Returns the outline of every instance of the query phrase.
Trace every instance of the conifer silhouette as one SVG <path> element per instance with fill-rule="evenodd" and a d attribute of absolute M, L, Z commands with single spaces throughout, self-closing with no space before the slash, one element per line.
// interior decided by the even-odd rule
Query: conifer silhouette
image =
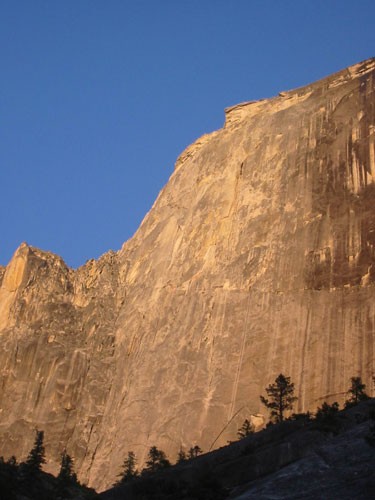
<path fill-rule="evenodd" d="M 123 461 L 122 471 L 119 475 L 120 479 L 117 481 L 116 485 L 122 484 L 138 477 L 138 472 L 135 466 L 136 466 L 136 460 L 135 453 L 129 450 L 127 458 Z"/>
<path fill-rule="evenodd" d="M 182 447 L 181 447 L 178 453 L 177 458 L 177 464 L 181 463 L 186 462 L 188 458 L 187 457 L 186 453 L 183 449 Z"/>
<path fill-rule="evenodd" d="M 242 439 L 254 433 L 254 425 L 247 419 L 245 419 L 242 425 L 238 430 L 237 435 L 239 439 Z"/>
<path fill-rule="evenodd" d="M 61 482 L 66 484 L 73 483 L 77 483 L 77 477 L 74 471 L 74 462 L 70 455 L 68 455 L 65 450 L 62 454 L 61 459 L 60 471 L 57 477 Z"/>
<path fill-rule="evenodd" d="M 152 473 L 156 471 L 170 466 L 171 465 L 164 451 L 158 449 L 156 446 L 152 446 L 149 451 L 148 455 L 148 459 L 146 462 L 146 468 L 141 472 L 148 473 Z"/>
<path fill-rule="evenodd" d="M 44 440 L 44 431 L 36 430 L 36 435 L 33 448 L 30 451 L 26 461 L 26 465 L 29 470 L 33 472 L 42 470 L 42 465 L 46 462 L 45 457 L 45 450 L 43 442 Z"/>
<path fill-rule="evenodd" d="M 276 378 L 274 383 L 269 385 L 266 389 L 267 394 L 270 399 L 265 398 L 264 396 L 260 396 L 261 401 L 265 406 L 271 410 L 271 419 L 276 423 L 282 422 L 284 419 L 284 414 L 286 410 L 290 410 L 293 408 L 293 404 L 298 398 L 294 396 L 294 383 L 291 383 L 290 378 L 281 374 Z"/>
<path fill-rule="evenodd" d="M 349 407 L 359 403 L 361 401 L 369 399 L 369 397 L 365 391 L 366 385 L 362 381 L 361 377 L 351 377 L 351 386 L 348 392 L 349 396 L 350 395 L 349 399 L 345 401 L 345 407 Z"/>
<path fill-rule="evenodd" d="M 188 456 L 190 460 L 191 459 L 196 458 L 198 455 L 202 453 L 202 449 L 197 445 L 194 445 L 196 446 L 190 448 Z"/>

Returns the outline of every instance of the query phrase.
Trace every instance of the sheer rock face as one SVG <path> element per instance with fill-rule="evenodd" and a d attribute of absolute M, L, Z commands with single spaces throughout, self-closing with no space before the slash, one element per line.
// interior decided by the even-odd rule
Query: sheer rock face
<path fill-rule="evenodd" d="M 311 85 L 263 101 L 242 104 L 227 110 L 225 128 L 201 138 L 179 157 L 174 173 L 135 235 L 118 253 L 109 253 L 73 272 L 60 258 L 22 244 L 5 270 L 0 270 L 1 454 L 24 457 L 33 443 L 33 428 L 45 429 L 48 467 L 54 470 L 64 447 L 73 455 L 82 480 L 102 489 L 112 483 L 128 450 L 134 450 L 141 464 L 152 444 L 164 449 L 173 460 L 181 446 L 219 447 L 235 437 L 238 428 L 249 415 L 259 424 L 267 415 L 258 398 L 280 372 L 292 377 L 299 397 L 295 411 L 313 410 L 323 401 L 344 401 L 350 377 L 359 374 L 369 386 L 374 368 L 375 307 L 375 98 L 375 60 L 371 59 Z"/>

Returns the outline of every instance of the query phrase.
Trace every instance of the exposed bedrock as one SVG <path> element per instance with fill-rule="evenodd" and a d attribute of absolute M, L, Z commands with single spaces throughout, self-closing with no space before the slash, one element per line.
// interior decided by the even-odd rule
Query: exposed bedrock
<path fill-rule="evenodd" d="M 266 100 L 242 104 L 226 110 L 226 126 L 191 145 L 176 162 L 176 169 L 134 237 L 117 253 L 111 252 L 73 272 L 59 257 L 22 244 L 5 270 L 0 270 L 0 292 L 1 454 L 24 457 L 32 444 L 34 427 L 45 430 L 49 470 L 54 470 L 64 447 L 74 456 L 80 479 L 100 489 L 113 483 L 128 450 L 134 451 L 141 463 L 151 445 L 158 445 L 174 460 L 179 449 L 197 444 L 204 450 L 218 447 L 235 438 L 238 427 L 251 414 L 258 426 L 268 416 L 258 397 L 280 372 L 292 377 L 299 398 L 295 410 L 313 410 L 325 400 L 343 402 L 351 376 L 360 375 L 370 388 L 374 368 L 375 296 L 375 59 L 371 59 L 306 87 Z"/>

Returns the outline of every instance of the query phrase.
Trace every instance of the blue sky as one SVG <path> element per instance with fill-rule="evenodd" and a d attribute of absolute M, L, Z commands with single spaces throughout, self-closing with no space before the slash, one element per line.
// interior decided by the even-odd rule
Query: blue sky
<path fill-rule="evenodd" d="M 5 265 L 21 241 L 61 255 L 69 266 L 76 267 L 110 249 L 116 250 L 132 236 L 171 174 L 177 156 L 200 135 L 221 128 L 224 120 L 224 108 L 243 101 L 269 97 L 281 91 L 304 85 L 367 58 L 375 56 L 375 1 L 317 0 L 198 0 L 0 0 L 0 264 Z"/>

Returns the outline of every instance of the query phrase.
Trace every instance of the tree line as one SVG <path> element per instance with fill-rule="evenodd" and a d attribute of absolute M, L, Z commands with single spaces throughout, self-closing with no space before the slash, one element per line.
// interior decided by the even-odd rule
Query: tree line
<path fill-rule="evenodd" d="M 290 378 L 280 373 L 273 383 L 269 385 L 265 389 L 267 396 L 260 395 L 260 401 L 270 412 L 270 420 L 267 425 L 279 424 L 286 420 L 315 420 L 323 429 L 332 430 L 332 424 L 339 409 L 339 404 L 335 402 L 331 404 L 324 402 L 321 407 L 318 407 L 314 415 L 309 412 L 305 413 L 291 413 L 294 405 L 298 398 L 294 395 L 295 387 Z M 7 462 L 0 456 L 0 473 L 5 477 L 15 478 L 26 485 L 32 482 L 38 474 L 42 472 L 42 466 L 46 463 L 44 441 L 44 432 L 36 429 L 35 442 L 25 461 L 18 464 L 16 459 L 13 455 Z M 139 478 L 147 477 L 160 470 L 168 468 L 172 465 L 165 452 L 151 445 L 144 467 L 140 472 L 137 468 L 137 460 L 134 451 L 129 451 L 122 465 L 121 471 L 115 484 L 117 486 Z M 68 495 L 76 488 L 83 488 L 88 498 L 94 498 L 94 492 L 80 484 L 74 471 L 74 462 L 72 457 L 64 450 L 61 455 L 60 469 L 56 479 L 55 490 L 55 498 L 75 498 Z M 362 381 L 361 377 L 351 377 L 350 386 L 347 392 L 348 397 L 344 404 L 344 408 L 348 408 L 370 398 L 366 392 L 366 386 Z M 198 445 L 194 445 L 188 451 L 180 447 L 175 464 L 180 464 L 196 458 L 204 452 Z M 255 432 L 255 428 L 250 419 L 245 419 L 243 423 L 237 432 L 237 439 L 243 439 Z"/>
<path fill-rule="evenodd" d="M 281 423 L 285 418 L 285 412 L 293 410 L 293 404 L 298 399 L 294 394 L 294 383 L 291 382 L 290 378 L 281 374 L 275 379 L 275 383 L 271 384 L 265 389 L 269 399 L 263 396 L 259 396 L 261 401 L 270 411 L 270 423 Z M 344 404 L 344 408 L 352 407 L 362 401 L 370 399 L 365 390 L 366 386 L 362 381 L 361 377 L 350 377 L 350 387 L 347 392 L 348 397 Z M 339 405 L 336 401 L 330 405 L 324 401 L 323 406 L 317 409 L 316 415 L 322 414 L 330 407 L 339 410 Z M 304 414 L 292 414 L 291 418 L 298 418 L 298 415 L 312 415 L 308 413 Z"/>
<path fill-rule="evenodd" d="M 261 395 L 260 399 L 263 405 L 270 410 L 270 420 L 268 425 L 282 423 L 286 418 L 286 413 L 292 411 L 294 404 L 298 398 L 294 395 L 295 389 L 295 385 L 291 382 L 291 378 L 279 373 L 275 381 L 266 388 L 267 397 Z M 126 459 L 124 460 L 119 478 L 115 485 L 120 485 L 134 479 L 146 476 L 160 470 L 171 466 L 171 463 L 164 452 L 153 445 L 149 450 L 148 457 L 144 468 L 139 472 L 136 467 L 137 460 L 134 451 L 129 451 Z M 362 381 L 361 377 L 351 377 L 350 382 L 350 387 L 347 393 L 348 397 L 344 404 L 344 408 L 348 408 L 370 398 L 365 391 L 366 386 Z M 339 405 L 336 401 L 330 405 L 324 401 L 321 407 L 318 407 L 315 414 L 315 419 L 321 426 L 328 425 L 339 410 Z M 195 458 L 203 452 L 199 446 L 195 445 L 187 453 L 181 448 L 177 456 L 176 465 Z M 254 433 L 256 428 L 249 419 L 245 419 L 243 423 L 237 432 L 238 439 L 242 439 Z M 295 420 L 312 420 L 314 415 L 309 412 L 305 413 L 292 413 L 288 419 Z"/>
<path fill-rule="evenodd" d="M 0 500 L 10 500 L 19 498 L 17 492 L 21 493 L 25 492 L 33 498 L 44 499 L 50 500 L 51 494 L 55 500 L 75 498 L 90 499 L 97 498 L 95 491 L 80 483 L 74 470 L 74 462 L 72 457 L 64 450 L 61 455 L 60 469 L 56 478 L 43 472 L 42 468 L 46 462 L 44 440 L 44 431 L 36 429 L 34 444 L 24 462 L 18 463 L 16 457 L 12 456 L 7 460 L 0 456 Z"/>

